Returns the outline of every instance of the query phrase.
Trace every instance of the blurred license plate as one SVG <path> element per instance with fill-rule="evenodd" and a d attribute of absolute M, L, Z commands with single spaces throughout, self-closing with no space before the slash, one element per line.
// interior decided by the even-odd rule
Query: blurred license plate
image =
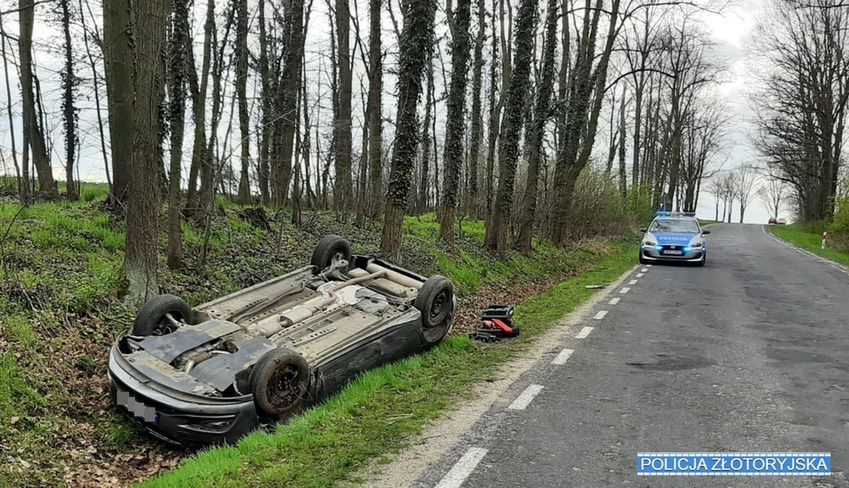
<path fill-rule="evenodd" d="M 663 249 L 662 254 L 667 255 L 672 255 L 681 256 L 683 255 L 683 251 L 679 250 L 664 250 Z"/>
<path fill-rule="evenodd" d="M 141 418 L 150 423 L 157 423 L 157 413 L 155 408 L 147 406 L 137 400 L 127 392 L 123 391 L 119 389 L 117 393 L 117 404 L 126 408 L 133 416 Z"/>

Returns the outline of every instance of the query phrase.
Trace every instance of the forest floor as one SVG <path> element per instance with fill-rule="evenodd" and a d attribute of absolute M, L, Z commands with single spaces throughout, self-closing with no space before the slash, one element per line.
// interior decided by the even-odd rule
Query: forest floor
<path fill-rule="evenodd" d="M 136 431 L 109 403 L 106 363 L 108 351 L 115 338 L 129 327 L 134 313 L 117 299 L 125 240 L 123 224 L 104 209 L 105 185 L 84 185 L 82 201 L 40 203 L 24 208 L 9 198 L 0 201 L 0 486 L 116 486 L 141 481 L 178 465 L 196 453 L 171 448 Z M 593 292 L 583 287 L 593 281 L 612 280 L 632 264 L 627 249 L 620 241 L 601 238 L 575 243 L 566 250 L 538 244 L 530 257 L 513 252 L 501 261 L 482 251 L 483 223 L 473 220 L 459 224 L 456 246 L 448 250 L 438 243 L 438 225 L 433 214 L 407 218 L 404 225 L 403 265 L 421 274 L 443 273 L 455 282 L 460 306 L 453 337 L 435 351 L 365 375 L 338 397 L 270 434 L 256 433 L 234 448 L 213 450 L 195 457 L 169 477 L 153 480 L 157 485 L 217 485 L 235 472 L 244 472 L 247 480 L 271 480 L 291 486 L 325 486 L 329 482 L 350 477 L 366 459 L 395 450 L 450 404 L 473 382 L 487 380 L 487 367 L 509 358 L 514 346 L 483 346 L 462 337 L 478 323 L 478 314 L 488 303 L 523 303 L 516 316 L 529 336 L 549 325 Z M 195 266 L 203 240 L 203 228 L 184 222 L 185 268 L 174 272 L 160 263 L 162 291 L 184 297 L 190 304 L 198 304 L 308 264 L 314 244 L 327 234 L 339 234 L 351 240 L 356 253 L 372 253 L 379 248 L 380 228 L 338 222 L 332 213 L 304 211 L 302 227 L 291 226 L 287 212 L 278 218 L 268 213 L 268 227 L 261 220 L 241 218 L 242 208 L 219 201 L 210 227 L 209 256 L 204 267 Z M 362 409 L 379 400 L 394 405 L 364 416 Z M 301 455 L 281 460 L 276 454 L 296 444 Z M 316 477 L 313 463 L 324 463 L 323 476 Z M 209 474 L 208 463 L 215 461 L 221 468 Z M 316 431 L 311 443 L 302 435 Z M 432 375 L 442 375 L 447 381 L 435 382 Z"/>

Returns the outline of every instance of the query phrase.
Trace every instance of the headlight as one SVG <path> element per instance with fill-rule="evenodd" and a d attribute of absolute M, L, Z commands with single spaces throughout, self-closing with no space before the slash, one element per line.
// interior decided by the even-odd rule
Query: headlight
<path fill-rule="evenodd" d="M 651 247 L 656 246 L 656 242 L 655 242 L 648 240 L 644 240 L 643 242 L 643 246 L 646 246 Z"/>
<path fill-rule="evenodd" d="M 643 246 L 653 247 L 657 245 L 657 240 L 653 234 L 649 232 L 647 232 L 644 236 L 642 243 Z"/>
<path fill-rule="evenodd" d="M 698 242 L 691 243 L 690 246 L 691 248 L 698 249 L 702 248 L 704 244 L 702 241 L 696 241 Z"/>

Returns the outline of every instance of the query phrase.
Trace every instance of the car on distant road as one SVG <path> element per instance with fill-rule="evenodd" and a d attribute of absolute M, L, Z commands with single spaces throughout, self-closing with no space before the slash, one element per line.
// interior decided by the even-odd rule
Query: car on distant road
<path fill-rule="evenodd" d="M 315 247 L 310 265 L 193 308 L 175 295 L 155 296 L 139 310 L 131 331 L 120 337 L 111 349 L 108 368 L 113 402 L 133 420 L 160 439 L 187 446 L 230 443 L 260 426 L 283 420 L 327 398 L 364 371 L 428 349 L 440 343 L 450 329 L 456 306 L 452 281 L 438 274 L 428 278 L 380 259 L 362 255 L 352 255 L 350 242 L 338 236 L 327 236 Z"/>
<path fill-rule="evenodd" d="M 707 253 L 707 243 L 703 235 L 711 234 L 709 230 L 702 229 L 694 214 L 688 213 L 666 212 L 659 212 L 648 228 L 640 229 L 644 232 L 639 251 L 639 261 L 643 264 L 662 261 L 692 263 L 699 266 L 705 266 Z"/>

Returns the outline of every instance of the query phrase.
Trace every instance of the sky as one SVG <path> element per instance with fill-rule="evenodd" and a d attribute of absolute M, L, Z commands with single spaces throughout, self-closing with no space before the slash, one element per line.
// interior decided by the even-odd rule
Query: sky
<path fill-rule="evenodd" d="M 719 13 L 702 12 L 698 14 L 714 43 L 714 53 L 727 68 L 716 91 L 726 106 L 729 114 L 724 154 L 718 156 L 718 163 L 726 171 L 738 166 L 755 162 L 756 156 L 750 142 L 753 115 L 748 105 L 748 92 L 753 84 L 753 59 L 748 49 L 752 36 L 768 0 L 733 0 Z M 81 157 L 79 175 L 83 181 L 101 181 L 105 179 L 96 126 L 93 96 L 89 87 L 91 76 L 85 65 L 80 63 L 78 75 L 87 80 L 80 92 Z M 51 66 L 50 58 L 59 59 L 58 52 L 61 42 L 57 25 L 43 18 L 43 12 L 37 20 L 35 32 L 36 56 L 45 92 L 46 111 L 55 115 L 51 120 L 58 125 L 60 105 L 58 90 L 59 66 Z M 327 77 L 329 73 L 322 54 L 329 44 L 329 27 L 324 2 L 314 2 L 307 48 L 307 69 L 319 76 Z M 764 223 L 770 216 L 759 198 L 754 197 L 746 213 L 745 222 Z M 54 175 L 63 177 L 61 129 L 56 128 L 53 136 L 57 138 L 54 151 Z M 714 199 L 704 191 L 699 200 L 698 215 L 702 218 L 714 218 Z M 0 120 L 0 145 L 5 150 L 10 147 L 9 124 L 5 114 Z M 385 44 L 394 44 L 395 33 L 389 16 L 384 14 L 383 35 Z M 354 127 L 360 127 L 358 117 L 362 112 L 360 105 L 359 81 L 355 76 Z M 360 16 L 364 40 L 367 36 L 367 2 L 357 2 L 362 12 Z M 317 100 L 319 92 L 327 92 L 327 82 L 323 81 L 308 87 Z M 385 98 L 384 116 L 391 120 L 394 116 L 394 103 Z M 17 33 L 16 19 L 9 16 L 3 20 L 7 31 Z M 315 106 L 321 118 L 329 123 L 330 107 Z M 388 73 L 394 68 L 395 60 L 391 51 L 384 64 Z M 436 67 L 437 98 L 440 96 L 441 69 L 437 61 Z M 195 19 L 202 19 L 204 2 L 196 2 Z M 12 82 L 12 97 L 16 104 L 19 97 L 16 77 Z M 385 79 L 384 84 L 386 90 L 391 90 L 394 85 L 393 79 Z M 596 148 L 606 146 L 601 133 Z M 0 0 L 0 8 L 5 9 L 10 0 Z M 202 33 L 199 24 L 196 28 L 199 44 Z M 80 58 L 84 55 L 81 41 L 78 46 Z M 738 220 L 739 209 L 734 209 L 734 221 Z M 5 106 L 5 96 L 1 96 L 0 105 Z M 15 129 L 17 134 L 20 130 L 18 118 Z M 105 104 L 105 90 L 103 90 L 101 102 Z M 783 212 L 781 217 L 790 219 L 790 215 Z M 355 133 L 355 147 L 359 143 Z M 444 112 L 436 115 L 444 118 Z"/>
<path fill-rule="evenodd" d="M 724 60 L 727 70 L 717 91 L 729 112 L 730 118 L 727 130 L 724 169 L 730 169 L 743 165 L 756 163 L 757 157 L 750 141 L 754 129 L 752 123 L 754 115 L 748 103 L 750 92 L 755 82 L 753 65 L 756 63 L 749 49 L 752 40 L 752 36 L 767 5 L 767 0 L 738 0 L 722 10 L 721 14 L 702 13 L 701 17 L 715 44 L 714 50 L 720 58 Z M 766 223 L 770 217 L 769 213 L 758 197 L 754 196 L 750 205 L 745 211 L 745 223 Z M 704 192 L 700 197 L 697 212 L 699 217 L 712 219 L 715 214 L 715 201 L 710 193 Z M 739 208 L 734 208 L 733 221 L 739 221 Z M 782 211 L 781 218 L 791 219 L 789 212 Z"/>

